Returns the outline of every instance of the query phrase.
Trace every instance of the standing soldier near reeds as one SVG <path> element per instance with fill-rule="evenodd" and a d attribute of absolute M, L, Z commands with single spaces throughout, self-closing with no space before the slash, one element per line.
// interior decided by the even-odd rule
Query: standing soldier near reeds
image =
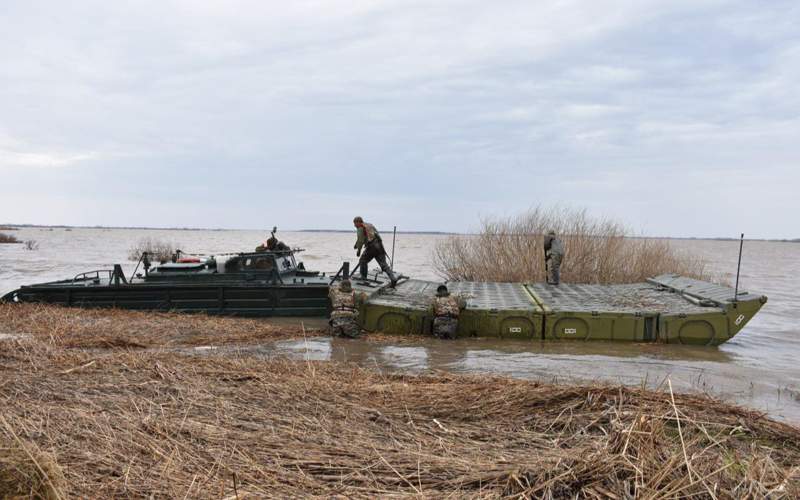
<path fill-rule="evenodd" d="M 387 274 L 390 279 L 390 287 L 394 288 L 397 283 L 397 279 L 387 261 L 387 255 L 382 243 L 380 235 L 374 225 L 364 222 L 362 217 L 358 216 L 354 218 L 353 223 L 357 230 L 357 240 L 354 246 L 356 250 L 356 255 L 360 257 L 359 261 L 361 280 L 367 280 L 368 265 L 371 260 L 375 259 L 378 263 L 383 272 Z M 362 255 L 362 247 L 365 249 Z"/>
<path fill-rule="evenodd" d="M 345 279 L 341 281 L 338 287 L 331 286 L 329 292 L 332 309 L 329 322 L 331 335 L 350 338 L 356 338 L 360 335 L 361 330 L 357 323 L 358 314 L 357 310 L 357 306 L 362 298 L 362 294 L 356 295 L 349 280 Z"/>
<path fill-rule="evenodd" d="M 564 248 L 562 242 L 556 236 L 555 231 L 551 230 L 545 235 L 544 240 L 545 262 L 548 284 L 557 285 L 560 283 L 560 268 L 564 255 Z"/>
<path fill-rule="evenodd" d="M 433 325 L 433 332 L 434 336 L 444 339 L 452 339 L 456 337 L 458 326 L 458 319 L 460 312 L 466 305 L 466 301 L 461 297 L 455 297 L 450 294 L 446 285 L 443 284 L 438 286 L 436 296 L 433 300 L 431 308 L 434 316 Z"/>

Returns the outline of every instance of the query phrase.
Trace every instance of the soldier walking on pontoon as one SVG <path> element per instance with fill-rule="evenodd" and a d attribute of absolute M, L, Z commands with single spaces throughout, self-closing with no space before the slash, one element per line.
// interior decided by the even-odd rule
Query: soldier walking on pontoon
<path fill-rule="evenodd" d="M 390 287 L 394 288 L 398 281 L 392 270 L 387 262 L 387 256 L 380 235 L 377 230 L 372 224 L 364 222 L 362 217 L 358 216 L 354 218 L 353 223 L 357 230 L 357 240 L 354 246 L 356 250 L 356 255 L 359 256 L 360 275 L 363 280 L 367 280 L 368 268 L 368 263 L 374 259 L 378 262 L 383 272 L 387 274 L 391 281 Z M 362 247 L 365 249 L 362 255 Z"/>
<path fill-rule="evenodd" d="M 437 289 L 437 294 L 432 303 L 432 311 L 434 316 L 433 325 L 433 332 L 434 336 L 444 339 L 452 339 L 456 337 L 458 326 L 458 319 L 460 312 L 466 305 L 466 301 L 461 297 L 455 297 L 450 294 L 446 285 L 442 284 Z"/>
<path fill-rule="evenodd" d="M 357 323 L 358 314 L 357 309 L 358 304 L 362 299 L 361 294 L 356 295 L 349 280 L 345 279 L 337 286 L 331 286 L 329 292 L 329 296 L 332 308 L 329 322 L 331 335 L 350 338 L 356 338 L 360 335 L 361 330 Z"/>
<path fill-rule="evenodd" d="M 545 264 L 546 268 L 548 284 L 557 285 L 560 283 L 560 268 L 564 255 L 564 248 L 562 243 L 556 236 L 555 231 L 550 230 L 544 238 Z"/>

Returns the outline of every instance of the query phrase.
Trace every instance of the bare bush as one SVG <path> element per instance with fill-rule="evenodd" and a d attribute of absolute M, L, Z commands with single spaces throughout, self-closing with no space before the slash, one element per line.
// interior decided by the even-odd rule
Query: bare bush
<path fill-rule="evenodd" d="M 175 243 L 157 239 L 157 238 L 146 237 L 140 239 L 135 245 L 129 248 L 128 257 L 130 261 L 138 261 L 143 252 L 147 252 L 153 260 L 169 260 L 174 253 L 177 247 Z"/>
<path fill-rule="evenodd" d="M 20 240 L 15 237 L 15 236 L 2 233 L 0 233 L 0 244 L 7 243 L 21 243 Z"/>
<path fill-rule="evenodd" d="M 39 248 L 39 243 L 35 240 L 26 240 L 24 243 L 25 248 L 28 250 L 38 250 Z"/>
<path fill-rule="evenodd" d="M 603 284 L 636 282 L 667 272 L 708 280 L 713 278 L 706 270 L 704 259 L 676 250 L 665 240 L 630 237 L 630 231 L 621 223 L 612 219 L 591 217 L 583 210 L 561 208 L 545 209 L 536 207 L 518 216 L 503 219 L 493 218 L 483 219 L 480 233 L 475 235 L 457 235 L 441 241 L 434 250 L 434 268 L 446 280 L 460 280 L 520 282 L 545 281 L 543 238 L 549 229 L 556 231 L 565 246 L 565 256 L 561 271 L 561 279 L 566 282 Z"/>

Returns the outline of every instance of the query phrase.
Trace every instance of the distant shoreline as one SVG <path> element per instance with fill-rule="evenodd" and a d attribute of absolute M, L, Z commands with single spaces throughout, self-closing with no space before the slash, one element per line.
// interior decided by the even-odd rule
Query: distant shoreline
<path fill-rule="evenodd" d="M 5 230 L 12 230 L 23 228 L 68 229 L 88 229 L 141 230 L 186 231 L 256 231 L 269 232 L 269 228 L 240 229 L 220 228 L 172 227 L 115 226 L 80 226 L 0 223 Z M 726 237 L 687 237 L 665 236 L 629 236 L 627 238 L 638 239 L 696 240 L 715 241 L 738 241 L 738 238 Z M 398 230 L 397 234 L 412 234 L 445 236 L 452 235 L 468 235 L 477 233 L 465 233 L 421 230 L 417 231 L 404 231 Z M 318 233 L 351 233 L 355 230 L 345 229 L 288 229 L 283 232 Z M 790 243 L 800 243 L 800 238 L 789 239 L 769 238 L 744 238 L 748 241 L 760 241 Z M 392 231 L 383 230 L 383 234 L 387 234 Z"/>

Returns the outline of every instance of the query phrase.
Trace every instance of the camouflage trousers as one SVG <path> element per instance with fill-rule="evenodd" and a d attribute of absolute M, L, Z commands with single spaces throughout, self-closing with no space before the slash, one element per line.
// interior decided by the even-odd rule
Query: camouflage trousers
<path fill-rule="evenodd" d="M 329 328 L 331 336 L 335 336 L 351 338 L 356 338 L 360 336 L 361 330 L 356 321 L 356 315 L 333 315 L 329 321 L 330 328 Z"/>
<path fill-rule="evenodd" d="M 433 333 L 437 338 L 448 339 L 454 339 L 456 336 L 458 325 L 458 319 L 446 316 L 435 317 L 433 321 Z"/>
<path fill-rule="evenodd" d="M 360 274 L 362 279 L 366 279 L 368 272 L 368 264 L 374 259 L 377 261 L 382 271 L 388 274 L 391 270 L 391 269 L 387 261 L 387 255 L 380 240 L 374 240 L 373 242 L 367 243 L 363 252 L 360 257 L 358 265 L 360 269 Z"/>
<path fill-rule="evenodd" d="M 560 255 L 554 255 L 548 262 L 547 283 L 552 284 L 558 285 L 560 282 L 560 268 L 562 259 Z"/>

